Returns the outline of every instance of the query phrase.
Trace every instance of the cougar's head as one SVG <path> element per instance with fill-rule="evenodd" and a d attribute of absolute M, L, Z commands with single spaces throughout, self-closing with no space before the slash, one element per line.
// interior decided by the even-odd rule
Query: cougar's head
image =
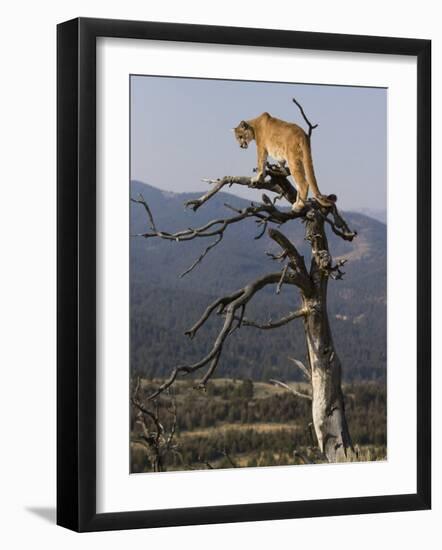
<path fill-rule="evenodd" d="M 237 140 L 241 148 L 247 149 L 248 145 L 255 137 L 253 129 L 246 121 L 241 121 L 239 125 L 235 128 L 233 128 L 236 140 Z"/>

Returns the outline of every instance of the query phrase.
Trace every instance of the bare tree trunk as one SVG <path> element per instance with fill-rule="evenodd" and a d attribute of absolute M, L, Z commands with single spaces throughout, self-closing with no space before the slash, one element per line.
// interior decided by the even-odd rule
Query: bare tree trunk
<path fill-rule="evenodd" d="M 345 415 L 345 409 L 343 395 L 341 387 L 341 364 L 335 349 L 329 323 L 327 308 L 327 286 L 332 267 L 331 257 L 329 253 L 323 218 L 318 210 L 306 223 L 306 239 L 310 242 L 312 249 L 312 256 L 310 274 L 314 289 L 308 297 L 303 294 L 303 306 L 309 312 L 304 318 L 304 323 L 307 349 L 311 372 L 312 400 L 312 411 L 313 423 L 320 451 L 326 456 L 329 462 L 338 462 L 346 459 L 349 452 L 353 452 L 351 440 Z"/>

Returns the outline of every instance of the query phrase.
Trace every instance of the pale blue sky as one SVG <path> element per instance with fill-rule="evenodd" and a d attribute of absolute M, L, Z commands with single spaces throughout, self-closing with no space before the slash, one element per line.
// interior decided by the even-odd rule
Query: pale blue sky
<path fill-rule="evenodd" d="M 178 192 L 203 191 L 208 187 L 201 179 L 205 177 L 216 178 L 225 175 L 251 175 L 256 163 L 256 149 L 254 143 L 246 150 L 241 150 L 235 141 L 231 129 L 243 119 L 252 118 L 265 111 L 276 117 L 305 126 L 297 107 L 292 101 L 293 96 L 302 104 L 311 121 L 320 125 L 312 134 L 312 155 L 319 187 L 324 194 L 334 193 L 338 195 L 338 206 L 343 209 L 360 210 L 367 209 L 386 210 L 387 118 L 387 89 L 295 84 L 137 76 L 131 76 L 131 177 L 165 190 Z M 258 199 L 262 192 L 233 187 L 228 191 L 244 197 Z"/>

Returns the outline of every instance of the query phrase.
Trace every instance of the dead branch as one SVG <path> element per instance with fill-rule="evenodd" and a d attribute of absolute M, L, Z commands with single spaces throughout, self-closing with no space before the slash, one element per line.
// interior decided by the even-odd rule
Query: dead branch
<path fill-rule="evenodd" d="M 329 275 L 332 279 L 337 280 L 342 279 L 345 274 L 346 273 L 339 269 L 347 262 L 347 259 L 340 259 L 334 266 L 330 267 L 329 271 Z"/>
<path fill-rule="evenodd" d="M 157 233 L 157 231 L 153 217 L 150 208 L 144 199 L 141 193 L 140 193 L 139 197 L 141 197 L 137 200 L 138 199 L 131 199 L 131 201 L 137 203 L 142 204 L 142 205 L 146 211 L 150 223 L 150 227 L 153 232 Z"/>
<path fill-rule="evenodd" d="M 139 392 L 140 382 L 138 377 L 137 381 L 133 396 L 132 395 L 131 401 L 135 408 L 141 413 L 146 416 L 154 423 L 156 430 L 156 435 L 155 439 L 157 443 L 164 431 L 164 429 L 159 420 L 158 414 L 157 410 L 155 413 L 145 408 L 142 404 L 139 399 Z M 146 427 L 145 421 L 143 426 Z"/>
<path fill-rule="evenodd" d="M 167 452 L 171 452 L 175 454 L 177 451 L 173 443 L 177 425 L 177 409 L 175 399 L 172 397 L 171 406 L 169 413 L 172 417 L 172 423 L 168 434 L 160 420 L 159 407 L 159 402 L 154 402 L 154 410 L 148 409 L 142 402 L 140 395 L 140 380 L 138 376 L 131 398 L 131 402 L 134 407 L 138 411 L 137 418 L 142 431 L 142 436 L 133 440 L 143 443 L 149 451 L 148 456 L 151 463 L 151 466 L 154 471 L 163 471 L 163 458 Z M 154 430 L 149 429 L 148 419 L 154 424 Z"/>
<path fill-rule="evenodd" d="M 173 419 L 169 434 L 166 439 L 166 448 L 167 450 L 171 449 L 177 426 L 177 408 L 175 399 L 173 398 L 172 400 L 170 414 L 171 414 Z"/>
<path fill-rule="evenodd" d="M 309 369 L 300 361 L 291 357 L 288 357 L 288 359 L 294 363 L 303 373 L 307 380 L 311 381 L 311 373 Z"/>
<path fill-rule="evenodd" d="M 180 278 L 191 272 L 204 258 L 209 252 L 222 241 L 225 232 L 229 226 L 248 218 L 256 218 L 258 223 L 262 224 L 263 228 L 256 238 L 261 238 L 266 229 L 269 222 L 281 224 L 297 216 L 297 213 L 281 211 L 271 202 L 259 205 L 252 204 L 248 207 L 241 209 L 237 209 L 225 203 L 226 207 L 236 212 L 236 216 L 216 219 L 212 220 L 200 227 L 195 228 L 191 228 L 173 233 L 158 230 L 149 206 L 141 194 L 138 199 L 131 199 L 131 201 L 142 205 L 148 214 L 149 224 L 151 231 L 134 235 L 139 237 L 150 238 L 157 237 L 166 240 L 178 242 L 190 241 L 199 238 L 204 238 L 215 237 L 215 239 L 201 254 L 180 276 Z"/>
<path fill-rule="evenodd" d="M 305 113 L 303 108 L 298 101 L 294 98 L 292 98 L 292 101 L 296 104 L 300 111 L 302 116 L 303 116 L 304 120 L 308 126 L 309 130 L 308 131 L 308 137 L 311 138 L 311 136 L 313 129 L 317 128 L 319 124 L 312 125 Z"/>
<path fill-rule="evenodd" d="M 211 249 L 218 245 L 223 238 L 223 233 L 220 233 L 215 241 L 208 245 L 201 255 L 193 262 L 191 266 L 181 273 L 179 277 L 181 278 L 192 271 L 204 258 Z"/>
<path fill-rule="evenodd" d="M 177 366 L 172 372 L 170 376 L 153 394 L 148 397 L 149 401 L 153 399 L 173 384 L 178 375 L 187 375 L 192 373 L 209 364 L 208 370 L 197 386 L 199 388 L 204 388 L 207 382 L 214 372 L 217 366 L 225 341 L 235 328 L 234 323 L 238 318 L 238 312 L 243 310 L 256 293 L 267 285 L 279 283 L 281 276 L 279 272 L 266 275 L 248 284 L 244 287 L 229 295 L 218 299 L 208 306 L 201 317 L 185 334 L 192 338 L 194 337 L 199 329 L 207 320 L 216 309 L 219 314 L 224 314 L 224 323 L 211 349 L 202 359 L 195 363 Z M 287 284 L 297 284 L 297 276 L 291 273 L 286 273 L 284 283 Z"/>
<path fill-rule="evenodd" d="M 305 308 L 301 308 L 297 310 L 292 312 L 287 315 L 275 321 L 270 320 L 266 323 L 261 324 L 247 318 L 243 318 L 242 325 L 252 327 L 263 330 L 268 330 L 278 328 L 294 320 L 305 316 L 309 311 Z"/>
<path fill-rule="evenodd" d="M 151 231 L 142 233 L 135 236 L 147 238 L 156 237 L 170 241 L 181 242 L 201 238 L 215 237 L 214 241 L 206 247 L 200 255 L 179 277 L 183 277 L 189 273 L 204 259 L 206 255 L 222 241 L 226 229 L 231 225 L 248 218 L 256 218 L 257 224 L 262 225 L 262 229 L 255 239 L 259 239 L 264 235 L 269 222 L 280 225 L 292 219 L 319 216 L 330 225 L 334 233 L 345 240 L 351 241 L 358 234 L 351 231 L 337 209 L 335 205 L 326 211 L 313 199 L 306 201 L 305 209 L 301 212 L 285 211 L 278 209 L 270 199 L 263 193 L 263 204 L 257 205 L 253 203 L 248 207 L 239 210 L 225 203 L 226 207 L 236 212 L 236 216 L 212 220 L 199 228 L 192 228 L 172 233 L 157 230 L 151 210 L 141 193 L 139 199 L 130 199 L 136 203 L 141 204 L 147 212 Z M 280 256 L 269 255 L 276 259 L 283 259 L 291 252 L 293 265 L 299 262 L 301 268 L 304 260 L 297 252 L 294 246 L 286 238 L 282 237 L 287 247 Z M 329 271 L 333 278 L 342 278 L 342 273 L 337 269 L 333 269 Z M 269 235 L 277 241 L 275 230 L 270 228 Z M 277 293 L 281 292 L 282 278 L 281 283 L 277 288 Z M 326 260 L 324 267 L 330 267 Z M 305 278 L 303 283 L 308 283 Z M 273 166 L 273 171 L 277 169 Z"/>
<path fill-rule="evenodd" d="M 287 265 L 284 266 L 284 267 L 281 274 L 281 278 L 277 285 L 276 290 L 276 294 L 280 294 L 281 290 L 286 274 L 289 267 L 288 263 Z"/>
<path fill-rule="evenodd" d="M 268 231 L 269 236 L 283 249 L 283 257 L 286 256 L 289 258 L 289 266 L 296 277 L 296 283 L 301 289 L 306 296 L 309 296 L 313 290 L 312 283 L 306 268 L 303 256 L 299 254 L 296 248 L 280 231 L 270 228 Z"/>
<path fill-rule="evenodd" d="M 269 382 L 275 386 L 279 386 L 289 391 L 294 395 L 301 398 L 306 399 L 311 401 L 312 399 L 311 395 L 305 394 L 294 389 L 294 388 L 283 382 L 275 379 L 270 379 Z"/>
<path fill-rule="evenodd" d="M 190 207 L 195 211 L 222 189 L 226 186 L 239 185 L 245 186 L 254 189 L 263 189 L 277 194 L 285 198 L 291 205 L 296 201 L 297 191 L 287 178 L 290 174 L 289 168 L 279 165 L 266 163 L 266 170 L 263 181 L 255 182 L 252 177 L 242 176 L 227 176 L 217 179 L 202 179 L 213 186 L 209 191 L 197 199 L 188 200 L 185 204 L 186 207 Z"/>
<path fill-rule="evenodd" d="M 142 205 L 148 213 L 150 224 L 151 232 L 141 233 L 133 236 L 143 237 L 146 238 L 159 237 L 166 240 L 181 242 L 191 240 L 200 237 L 210 237 L 217 236 L 224 232 L 228 226 L 249 217 L 256 217 L 262 219 L 268 217 L 264 213 L 282 214 L 284 219 L 288 218 L 276 208 L 269 209 L 268 206 L 260 205 L 252 205 L 244 209 L 236 209 L 229 207 L 239 214 L 230 218 L 221 218 L 213 220 L 198 228 L 191 228 L 173 233 L 166 232 L 157 230 L 150 209 L 141 193 L 138 199 L 131 198 L 131 201 Z"/>
<path fill-rule="evenodd" d="M 330 226 L 335 234 L 343 239 L 351 242 L 357 235 L 357 231 L 351 231 L 348 226 L 346 222 L 341 215 L 334 204 L 326 215 L 322 214 L 325 220 Z M 328 216 L 331 215 L 333 219 Z"/>
<path fill-rule="evenodd" d="M 333 220 L 324 215 L 320 209 L 311 208 L 306 215 L 306 234 L 305 239 L 310 243 L 312 251 L 312 259 L 310 271 L 310 280 L 318 282 L 317 275 L 329 277 L 336 280 L 342 279 L 345 274 L 340 268 L 348 261 L 345 259 L 339 259 L 334 266 L 328 245 L 327 238 L 324 228 L 324 222 L 326 222 L 331 226 L 334 233 L 340 236 L 345 240 L 353 240 L 357 233 L 349 230 L 345 222 L 334 207 L 332 210 Z M 336 219 L 339 219 L 339 228 L 336 224 Z"/>

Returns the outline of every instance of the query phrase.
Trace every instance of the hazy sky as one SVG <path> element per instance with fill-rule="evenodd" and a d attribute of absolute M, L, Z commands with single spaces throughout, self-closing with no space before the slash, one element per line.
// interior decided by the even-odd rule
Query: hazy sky
<path fill-rule="evenodd" d="M 227 175 L 253 175 L 252 171 L 256 164 L 256 148 L 253 141 L 247 150 L 240 149 L 235 140 L 231 129 L 243 119 L 253 118 L 265 111 L 276 117 L 305 126 L 297 107 L 292 101 L 293 96 L 302 104 L 312 123 L 319 123 L 312 136 L 312 153 L 316 175 L 321 192 L 325 194 L 334 193 L 338 195 L 338 207 L 345 209 L 386 209 L 387 89 L 275 83 L 140 76 L 131 76 L 131 177 L 165 190 L 181 192 L 206 190 L 208 185 L 200 180 L 205 177 L 215 178 Z M 249 198 L 259 198 L 263 192 L 233 187 L 227 191 Z"/>

